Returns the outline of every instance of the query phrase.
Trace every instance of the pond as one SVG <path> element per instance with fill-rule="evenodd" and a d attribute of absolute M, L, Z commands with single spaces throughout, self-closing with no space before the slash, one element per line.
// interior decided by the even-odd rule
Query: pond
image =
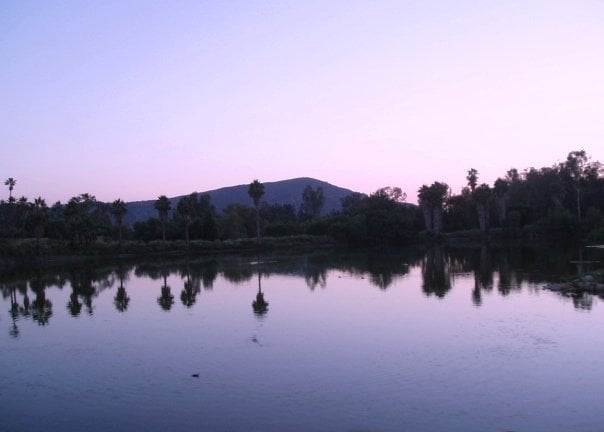
<path fill-rule="evenodd" d="M 34 269 L 0 276 L 0 417 L 5 431 L 158 431 L 175 430 L 250 431 L 601 431 L 603 418 L 599 400 L 604 384 L 604 306 L 600 298 L 589 295 L 569 297 L 541 289 L 547 282 L 581 271 L 572 260 L 601 260 L 601 250 L 574 249 L 559 251 L 513 247 L 505 249 L 451 249 L 437 247 L 426 250 L 323 252 L 306 255 L 269 255 L 88 264 L 50 270 Z"/>

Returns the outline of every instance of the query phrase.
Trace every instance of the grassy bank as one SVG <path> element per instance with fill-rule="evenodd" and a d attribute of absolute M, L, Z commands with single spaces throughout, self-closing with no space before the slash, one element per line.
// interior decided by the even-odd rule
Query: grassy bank
<path fill-rule="evenodd" d="M 108 242 L 100 241 L 95 242 L 86 247 L 75 248 L 68 242 L 58 240 L 42 239 L 38 245 L 35 239 L 4 240 L 0 241 L 0 269 L 24 263 L 68 263 L 93 258 L 132 257 L 138 257 L 162 255 L 203 255 L 274 251 L 272 250 L 302 251 L 333 247 L 335 243 L 329 236 L 318 236 L 301 235 L 285 237 L 264 237 L 258 245 L 255 239 L 243 239 L 207 241 L 201 240 L 190 241 L 188 245 L 185 241 L 154 241 L 148 242 L 126 241 L 122 244 L 112 241 Z"/>

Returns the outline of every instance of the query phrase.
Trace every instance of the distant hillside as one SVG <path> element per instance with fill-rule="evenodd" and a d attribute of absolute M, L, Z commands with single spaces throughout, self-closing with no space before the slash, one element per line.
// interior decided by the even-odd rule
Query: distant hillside
<path fill-rule="evenodd" d="M 301 204 L 303 190 L 308 185 L 314 188 L 322 187 L 325 199 L 325 203 L 321 213 L 326 214 L 341 208 L 341 199 L 352 193 L 354 191 L 332 185 L 326 182 L 310 178 L 296 178 L 294 179 L 263 183 L 266 191 L 261 201 L 271 204 L 292 204 L 298 210 Z M 217 189 L 200 193 L 210 195 L 212 204 L 219 213 L 231 203 L 239 203 L 252 206 L 252 202 L 248 194 L 248 184 Z M 125 222 L 130 225 L 138 221 L 144 221 L 151 217 L 157 217 L 157 212 L 154 208 L 154 200 L 131 202 L 127 203 L 128 211 L 125 218 Z M 176 208 L 177 203 L 182 196 L 171 197 L 172 209 Z"/>

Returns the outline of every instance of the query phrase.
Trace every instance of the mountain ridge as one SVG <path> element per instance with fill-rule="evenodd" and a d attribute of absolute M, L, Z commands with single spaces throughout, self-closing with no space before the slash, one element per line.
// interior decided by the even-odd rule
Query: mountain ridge
<path fill-rule="evenodd" d="M 341 209 L 341 199 L 356 191 L 337 186 L 324 181 L 309 177 L 299 177 L 291 179 L 269 182 L 263 182 L 265 193 L 261 201 L 269 204 L 292 205 L 298 210 L 302 201 L 302 192 L 307 185 L 315 189 L 321 186 L 325 199 L 321 214 L 327 214 Z M 237 203 L 249 206 L 253 205 L 248 193 L 249 184 L 240 184 L 196 193 L 210 195 L 211 203 L 215 208 L 220 213 L 230 204 Z M 124 218 L 124 222 L 129 225 L 139 221 L 144 221 L 151 217 L 157 217 L 157 212 L 154 207 L 155 199 L 149 200 L 127 202 L 126 205 L 128 210 Z M 179 200 L 188 194 L 170 197 L 173 212 Z"/>

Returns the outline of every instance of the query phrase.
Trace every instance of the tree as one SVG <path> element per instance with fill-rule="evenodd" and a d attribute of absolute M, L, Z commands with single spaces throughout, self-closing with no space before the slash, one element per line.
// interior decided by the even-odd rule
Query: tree
<path fill-rule="evenodd" d="M 581 218 L 581 183 L 585 176 L 585 171 L 588 165 L 589 158 L 588 158 L 584 149 L 579 151 L 573 151 L 568 154 L 566 162 L 562 165 L 561 169 L 567 172 L 571 179 L 576 193 L 577 201 L 577 217 L 580 222 Z"/>
<path fill-rule="evenodd" d="M 168 218 L 169 212 L 171 209 L 171 201 L 164 195 L 160 195 L 154 204 L 154 208 L 158 211 L 159 218 L 161 222 L 162 228 L 162 240 L 165 244 L 166 236 L 166 225 Z"/>
<path fill-rule="evenodd" d="M 114 217 L 118 226 L 119 244 L 122 245 L 122 235 L 123 219 L 127 211 L 127 207 L 124 201 L 119 198 L 112 203 L 110 211 Z"/>
<path fill-rule="evenodd" d="M 494 184 L 493 191 L 495 198 L 497 210 L 499 225 L 502 226 L 507 217 L 507 206 L 509 198 L 509 183 L 505 180 L 499 177 Z"/>
<path fill-rule="evenodd" d="M 471 192 L 475 192 L 474 191 L 478 183 L 478 172 L 476 169 L 472 168 L 467 172 L 466 180 L 467 178 L 468 184 L 469 189 L 470 188 Z"/>
<path fill-rule="evenodd" d="M 393 203 L 401 203 L 405 202 L 407 197 L 406 193 L 402 191 L 400 187 L 393 187 L 387 186 L 379 189 L 370 196 L 370 198 L 374 198 L 389 201 Z"/>
<path fill-rule="evenodd" d="M 83 243 L 87 246 L 91 240 L 94 229 L 93 223 L 93 219 L 91 214 L 93 207 L 96 203 L 96 198 L 88 193 L 84 193 L 70 199 L 64 209 L 64 216 L 71 232 L 72 242 L 75 246 Z"/>
<path fill-rule="evenodd" d="M 302 198 L 302 203 L 300 209 L 300 214 L 301 218 L 306 219 L 311 219 L 319 216 L 325 200 L 323 190 L 320 186 L 314 189 L 308 184 L 303 191 Z"/>
<path fill-rule="evenodd" d="M 5 180 L 4 184 L 9 187 L 9 202 L 13 202 L 12 192 L 16 183 L 16 179 L 9 177 L 9 178 Z"/>
<path fill-rule="evenodd" d="M 489 225 L 489 200 L 491 196 L 491 191 L 490 187 L 486 184 L 482 184 L 475 189 L 472 195 L 475 202 L 478 215 L 479 226 L 482 233 L 486 233 L 488 229 Z"/>
<path fill-rule="evenodd" d="M 259 245 L 260 239 L 260 216 L 259 207 L 260 201 L 265 192 L 264 191 L 264 185 L 256 179 L 249 185 L 248 194 L 251 198 L 254 204 L 256 211 L 256 234 L 257 242 Z"/>
<path fill-rule="evenodd" d="M 185 224 L 185 240 L 188 249 L 189 246 L 189 232 L 192 221 L 195 214 L 195 210 L 197 199 L 197 193 L 195 192 L 191 194 L 180 199 L 177 205 L 176 211 L 179 217 L 182 218 Z"/>
<path fill-rule="evenodd" d="M 418 200 L 423 211 L 426 224 L 427 231 L 438 236 L 442 231 L 443 226 L 442 221 L 442 215 L 443 209 L 446 199 L 449 194 L 449 186 L 445 183 L 435 182 L 430 186 L 423 185 L 418 192 Z"/>
<path fill-rule="evenodd" d="M 30 220 L 33 226 L 34 231 L 36 238 L 36 248 L 39 253 L 39 247 L 40 239 L 43 234 L 45 226 L 48 220 L 48 212 L 49 210 L 44 199 L 38 196 L 31 205 Z"/>

